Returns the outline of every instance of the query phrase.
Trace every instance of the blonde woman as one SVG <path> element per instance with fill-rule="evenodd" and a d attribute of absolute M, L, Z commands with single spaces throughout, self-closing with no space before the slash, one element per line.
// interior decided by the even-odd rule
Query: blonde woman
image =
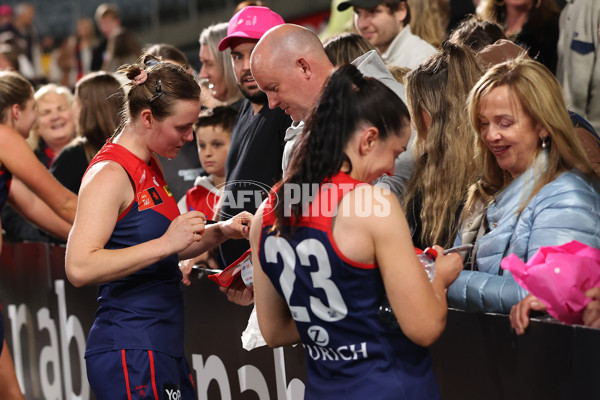
<path fill-rule="evenodd" d="M 206 92 L 211 95 L 202 103 L 207 107 L 212 108 L 217 105 L 230 105 L 240 101 L 243 97 L 239 89 L 231 60 L 231 51 L 229 47 L 223 51 L 219 51 L 218 46 L 219 42 L 227 36 L 228 25 L 227 21 L 209 26 L 201 32 L 199 40 L 200 46 L 199 57 L 202 64 L 201 68 L 199 72 L 199 77 L 208 90 Z M 212 101 L 215 104 L 208 104 Z M 203 94 L 204 98 L 208 96 Z"/>
<path fill-rule="evenodd" d="M 600 247 L 600 200 L 597 180 L 576 135 L 567 111 L 560 86 L 550 71 L 541 64 L 530 59 L 518 58 L 492 67 L 480 80 L 470 93 L 468 105 L 470 121 L 478 136 L 477 145 L 482 161 L 482 177 L 472 188 L 470 196 L 463 210 L 466 219 L 477 209 L 484 208 L 480 238 L 476 239 L 472 260 L 448 291 L 449 304 L 460 309 L 506 313 L 527 294 L 500 265 L 501 259 L 512 253 L 526 262 L 542 246 L 553 246 L 576 240 L 594 247 Z M 474 228 L 464 225 L 454 244 L 458 245 L 467 241 L 463 235 Z"/>

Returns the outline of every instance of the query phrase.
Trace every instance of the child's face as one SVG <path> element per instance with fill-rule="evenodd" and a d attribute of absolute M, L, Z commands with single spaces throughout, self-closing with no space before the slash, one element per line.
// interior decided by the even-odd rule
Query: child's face
<path fill-rule="evenodd" d="M 225 131 L 219 126 L 198 127 L 196 134 L 199 158 L 203 168 L 210 174 L 219 177 L 225 177 L 225 163 L 230 143 L 231 138 L 229 133 Z"/>

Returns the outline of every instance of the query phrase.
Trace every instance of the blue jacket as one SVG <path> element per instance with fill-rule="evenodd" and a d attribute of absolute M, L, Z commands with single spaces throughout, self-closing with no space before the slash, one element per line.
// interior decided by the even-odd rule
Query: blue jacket
<path fill-rule="evenodd" d="M 560 245 L 575 240 L 600 249 L 600 196 L 593 183 L 576 170 L 562 173 L 553 181 L 544 186 L 527 204 L 519 215 L 518 211 L 530 194 L 534 183 L 532 178 L 535 168 L 531 167 L 502 191 L 487 211 L 487 219 L 490 231 L 480 238 L 476 256 L 478 271 L 464 270 L 448 290 L 448 306 L 470 311 L 509 313 L 512 306 L 526 296 L 527 292 L 515 282 L 510 272 L 501 270 L 500 263 L 505 256 L 514 253 L 525 262 L 534 255 L 540 246 Z M 461 245 L 461 231 L 454 244 Z"/>

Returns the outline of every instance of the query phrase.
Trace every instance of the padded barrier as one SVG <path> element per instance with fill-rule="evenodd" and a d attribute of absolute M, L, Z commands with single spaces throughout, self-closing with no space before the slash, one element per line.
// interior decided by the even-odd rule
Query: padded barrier
<path fill-rule="evenodd" d="M 595 384 L 600 372 L 600 331 L 578 326 L 567 326 L 542 318 L 535 319 L 525 336 L 517 337 L 511 330 L 507 315 L 475 314 L 450 309 L 446 331 L 431 349 L 443 400 L 546 399 L 600 399 L 600 385 Z M 64 247 L 35 243 L 4 244 L 0 256 L 0 301 L 4 318 L 4 331 L 26 399 L 93 399 L 87 382 L 83 357 L 85 342 L 97 306 L 95 287 L 75 288 L 67 281 L 64 270 Z M 248 352 L 241 347 L 240 335 L 246 326 L 251 307 L 242 307 L 229 303 L 214 283 L 205 278 L 193 279 L 191 287 L 183 287 L 186 309 L 185 348 L 200 399 L 261 399 L 303 399 L 305 374 L 302 346 L 273 349 L 264 347 Z"/>

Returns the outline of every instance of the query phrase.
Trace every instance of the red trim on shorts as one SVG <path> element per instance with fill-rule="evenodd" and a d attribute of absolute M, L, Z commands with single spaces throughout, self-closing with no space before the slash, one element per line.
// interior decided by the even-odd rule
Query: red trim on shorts
<path fill-rule="evenodd" d="M 154 395 L 155 400 L 159 400 L 158 396 L 158 392 L 156 387 L 155 374 L 155 373 L 153 352 L 148 350 L 150 364 L 151 375 L 151 379 Z"/>
<path fill-rule="evenodd" d="M 194 388 L 195 390 L 195 385 L 192 374 L 190 372 L 189 377 L 190 381 L 192 385 Z"/>
<path fill-rule="evenodd" d="M 124 373 L 125 383 L 126 383 L 127 397 L 130 400 L 132 399 L 131 395 L 129 379 L 126 361 L 126 356 L 124 348 L 123 350 L 121 350 L 122 361 L 122 365 Z"/>

